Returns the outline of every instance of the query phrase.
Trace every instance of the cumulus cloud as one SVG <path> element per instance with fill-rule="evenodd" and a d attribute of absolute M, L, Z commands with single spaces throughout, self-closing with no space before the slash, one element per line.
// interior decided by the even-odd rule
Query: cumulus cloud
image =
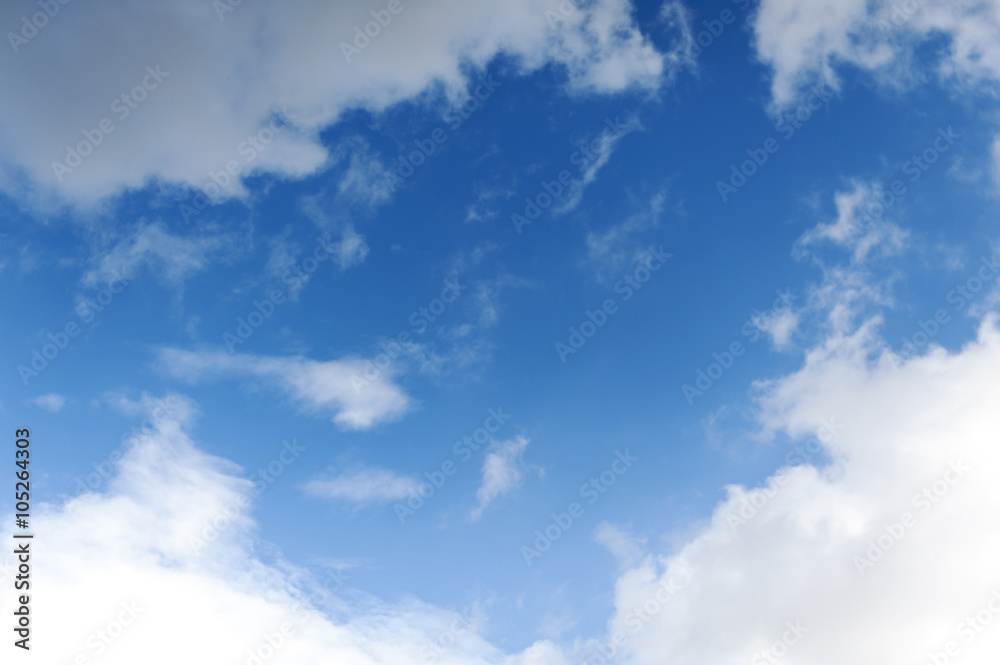
<path fill-rule="evenodd" d="M 270 564 L 259 559 L 252 515 L 253 486 L 232 462 L 202 452 L 188 434 L 196 409 L 191 402 L 135 440 L 124 453 L 105 491 L 34 507 L 32 515 L 34 532 L 45 537 L 32 571 L 32 623 L 37 636 L 59 635 L 59 639 L 34 638 L 23 662 L 169 665 L 177 662 L 290 664 L 336 662 L 370 665 L 425 660 L 427 648 L 454 623 L 454 613 L 413 599 L 388 604 L 352 587 L 350 575 L 339 569 L 317 576 L 282 559 Z M 448 649 L 447 662 L 504 665 L 560 662 L 555 645 L 539 641 L 520 653 L 507 655 L 478 636 L 475 624 L 457 634 Z M 16 571 L 10 552 L 0 555 L 0 577 L 7 587 Z M 223 524 L 215 538 L 201 549 L 191 545 L 202 540 L 206 524 Z M 15 595 L 0 594 L 0 613 L 12 617 Z M 13 514 L 4 515 L 2 537 L 10 543 Z"/>
<path fill-rule="evenodd" d="M 476 494 L 478 504 L 470 513 L 471 519 L 476 520 L 482 516 L 484 510 L 493 500 L 518 488 L 522 485 L 525 469 L 523 457 L 529 442 L 525 437 L 518 436 L 513 439 L 505 441 L 492 441 L 483 463 L 481 484 Z"/>
<path fill-rule="evenodd" d="M 995 443 L 996 402 L 1000 398 L 994 377 L 1000 369 L 1000 331 L 992 315 L 982 322 L 977 339 L 953 354 L 935 346 L 921 356 L 903 360 L 884 347 L 873 321 L 849 335 L 834 335 L 807 354 L 803 367 L 790 375 L 757 386 L 763 432 L 788 436 L 794 445 L 783 466 L 758 488 L 728 487 L 728 497 L 716 507 L 707 526 L 675 552 L 648 555 L 618 578 L 609 635 L 626 635 L 623 663 L 691 662 L 763 663 L 769 657 L 790 662 L 925 663 L 930 655 L 957 648 L 964 664 L 992 663 L 1000 647 L 1000 633 L 980 622 L 997 619 L 1000 572 L 993 564 L 1000 556 L 1000 532 L 983 526 L 1000 520 L 1000 494 L 994 481 L 1000 472 L 1000 450 Z"/>
<path fill-rule="evenodd" d="M 386 370 L 370 381 L 365 374 L 366 361 L 358 358 L 318 361 L 302 357 L 270 357 L 241 354 L 230 354 L 220 351 L 192 351 L 169 348 L 159 350 L 158 361 L 164 372 L 193 383 L 223 377 L 252 377 L 264 380 L 285 393 L 308 411 L 330 415 L 333 422 L 344 429 L 353 430 L 369 429 L 379 423 L 399 418 L 412 406 L 412 399 L 391 379 L 392 371 Z"/>
<path fill-rule="evenodd" d="M 0 188 L 24 201 L 57 193 L 72 202 L 91 204 L 126 190 L 157 182 L 203 189 L 214 199 L 244 195 L 242 178 L 253 173 L 298 178 L 324 168 L 333 158 L 319 136 L 348 110 L 361 108 L 377 112 L 397 103 L 442 91 L 453 102 L 463 95 L 469 68 L 481 69 L 502 53 L 523 73 L 554 65 L 574 93 L 612 93 L 636 87 L 655 91 L 680 65 L 674 53 L 662 53 L 637 29 L 628 0 L 598 0 L 577 4 L 558 21 L 548 19 L 553 4 L 542 0 L 516 0 L 502 4 L 438 0 L 409 4 L 371 39 L 355 38 L 373 18 L 367 5 L 296 0 L 284 3 L 208 3 L 197 0 L 182 0 L 163 6 L 134 4 L 124 15 L 114 2 L 93 2 L 85 13 L 67 4 L 26 42 L 15 44 L 0 68 L 0 82 L 5 88 L 33 91 L 10 98 L 0 111 L 0 147 L 7 160 L 0 170 Z M 346 186 L 365 190 L 372 174 L 363 160 L 352 164 Z M 6 3 L 0 9 L 1 25 L 20 27 L 24 8 Z M 225 172 L 231 161 L 239 168 L 234 179 Z M 369 200 L 377 201 L 382 194 L 369 188 Z M 27 85 L 40 79 L 48 83 L 41 87 Z M 69 167 L 69 173 L 52 165 L 57 162 Z"/>
<path fill-rule="evenodd" d="M 418 479 L 398 475 L 390 470 L 370 467 L 359 467 L 343 473 L 316 478 L 305 484 L 303 488 L 307 494 L 321 498 L 358 504 L 373 504 L 386 503 L 418 494 L 421 483 Z"/>

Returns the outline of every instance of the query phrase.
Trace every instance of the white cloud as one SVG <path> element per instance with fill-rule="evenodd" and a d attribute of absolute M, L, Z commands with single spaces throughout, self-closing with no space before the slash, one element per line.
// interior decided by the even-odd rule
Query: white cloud
<path fill-rule="evenodd" d="M 753 325 L 769 335 L 776 349 L 785 349 L 789 344 L 791 339 L 799 324 L 799 315 L 789 307 L 779 312 L 774 313 L 770 310 L 761 315 L 756 316 L 752 318 Z"/>
<path fill-rule="evenodd" d="M 470 516 L 473 520 L 479 519 L 487 506 L 495 499 L 520 487 L 524 476 L 525 466 L 522 459 L 529 442 L 525 437 L 518 436 L 513 439 L 501 442 L 492 441 L 483 463 L 481 484 L 476 494 L 478 505 L 471 511 Z"/>
<path fill-rule="evenodd" d="M 269 240 L 270 250 L 267 262 L 264 268 L 264 273 L 268 278 L 277 280 L 296 264 L 301 253 L 301 247 L 293 241 L 287 240 L 291 229 L 287 229 L 282 235 Z M 300 287 L 293 290 L 294 295 L 298 293 Z"/>
<path fill-rule="evenodd" d="M 891 213 L 880 201 L 894 201 L 896 197 L 886 193 L 879 182 L 867 183 L 853 180 L 848 191 L 837 192 L 834 197 L 838 216 L 832 223 L 821 223 L 806 233 L 798 240 L 796 249 L 799 253 L 823 241 L 829 241 L 852 251 L 852 258 L 855 263 L 863 263 L 874 250 L 878 258 L 899 254 L 905 247 L 910 232 L 883 218 Z"/>
<path fill-rule="evenodd" d="M 563 214 L 571 211 L 579 205 L 587 187 L 595 181 L 598 173 L 608 162 L 615 149 L 619 146 L 622 138 L 641 127 L 636 118 L 629 118 L 624 121 L 617 117 L 606 119 L 605 126 L 601 131 L 577 143 L 578 149 L 571 154 L 570 161 L 582 167 L 581 176 L 570 184 L 568 191 L 564 195 L 564 201 L 553 209 L 554 214 Z"/>
<path fill-rule="evenodd" d="M 807 354 L 803 368 L 791 375 L 758 386 L 763 431 L 788 435 L 801 449 L 759 489 L 728 487 L 728 498 L 716 507 L 708 525 L 676 552 L 648 556 L 617 579 L 616 611 L 608 630 L 630 636 L 618 658 L 630 663 L 697 662 L 762 663 L 762 651 L 789 637 L 773 654 L 790 663 L 923 663 L 953 640 L 967 665 L 991 664 L 1000 649 L 1000 632 L 989 626 L 980 632 L 965 623 L 988 605 L 1000 585 L 1000 532 L 986 527 L 1000 519 L 1000 451 L 995 442 L 996 404 L 1000 395 L 995 378 L 1000 370 L 1000 337 L 995 316 L 984 321 L 976 340 L 953 354 L 937 347 L 905 363 L 886 350 L 871 324 L 849 336 L 834 336 Z M 786 632 L 788 621 L 807 630 L 800 638 Z M 656 599 L 661 582 L 678 588 L 672 597 L 662 590 Z"/>
<path fill-rule="evenodd" d="M 333 260 L 341 271 L 363 263 L 367 256 L 369 249 L 364 237 L 357 232 L 353 223 L 343 219 L 332 219 L 327 211 L 341 206 L 335 197 L 331 202 L 325 193 L 303 197 L 301 204 L 302 210 L 318 227 L 339 235 L 339 240 L 335 242 L 329 239 L 324 241 L 325 248 L 331 253 Z"/>
<path fill-rule="evenodd" d="M 468 378 L 480 372 L 493 356 L 492 331 L 500 322 L 504 309 L 504 291 L 508 289 L 533 287 L 535 283 L 502 270 L 499 276 L 475 281 L 470 277 L 462 276 L 478 268 L 498 247 L 489 241 L 467 251 L 460 251 L 451 259 L 452 277 L 460 285 L 464 284 L 459 307 L 464 315 L 457 323 L 441 322 L 434 339 L 407 349 L 407 356 L 418 358 L 420 371 L 438 379 L 457 376 Z"/>
<path fill-rule="evenodd" d="M 341 232 L 341 239 L 336 243 L 331 243 L 331 246 L 335 247 L 334 260 L 342 271 L 359 264 L 364 261 L 369 249 L 364 237 L 357 232 L 352 225 L 345 225 Z"/>
<path fill-rule="evenodd" d="M 369 249 L 363 236 L 357 233 L 352 224 L 346 222 L 338 224 L 330 222 L 323 217 L 315 197 L 306 197 L 302 205 L 304 212 L 315 219 L 324 230 L 309 243 L 308 250 L 304 252 L 299 243 L 289 239 L 292 229 L 288 228 L 281 234 L 269 240 L 269 254 L 262 273 L 264 277 L 287 291 L 288 297 L 293 301 L 297 299 L 316 274 L 317 267 L 332 263 L 342 272 L 364 262 Z M 248 280 L 249 284 L 241 285 L 241 290 L 245 291 L 257 285 L 257 280 Z"/>
<path fill-rule="evenodd" d="M 66 398 L 61 395 L 52 393 L 41 395 L 32 400 L 33 403 L 38 406 L 54 413 L 60 411 L 64 406 L 66 402 Z"/>
<path fill-rule="evenodd" d="M 635 565 L 643 559 L 643 549 L 644 541 L 638 539 L 623 528 L 607 522 L 603 522 L 594 530 L 594 541 L 606 547 L 622 565 L 630 567 Z"/>
<path fill-rule="evenodd" d="M 359 204 L 370 209 L 388 201 L 393 193 L 385 175 L 396 165 L 385 165 L 377 156 L 373 154 L 367 141 L 357 136 L 345 141 L 334 150 L 333 159 L 338 162 L 347 159 L 347 164 L 339 177 L 337 188 L 338 195 L 347 201 Z"/>
<path fill-rule="evenodd" d="M 260 378 L 286 393 L 308 411 L 328 414 L 340 428 L 353 430 L 368 429 L 381 422 L 393 420 L 403 415 L 412 406 L 412 400 L 392 379 L 392 370 L 388 369 L 369 380 L 366 375 L 366 361 L 358 358 L 318 361 L 302 357 L 269 357 L 211 351 L 196 352 L 169 348 L 160 350 L 158 360 L 164 371 L 176 377 L 193 382 L 227 376 Z"/>
<path fill-rule="evenodd" d="M 347 62 L 342 44 L 353 44 L 356 28 L 373 20 L 368 6 L 300 0 L 281 3 L 242 3 L 220 17 L 216 9 L 225 3 L 183 0 L 164 6 L 134 6 L 125 20 L 114 2 L 93 2 L 85 13 L 66 6 L 0 67 L 0 83 L 6 89 L 26 89 L 29 83 L 43 79 L 48 85 L 7 100 L 0 111 L 0 152 L 9 158 L 0 171 L 0 188 L 24 200 L 42 201 L 54 191 L 73 202 L 90 204 L 123 191 L 158 181 L 201 188 L 211 183 L 210 172 L 223 183 L 227 162 L 238 162 L 240 175 L 268 173 L 294 178 L 313 173 L 331 163 L 328 151 L 320 142 L 320 133 L 351 109 L 382 110 L 401 101 L 420 99 L 429 91 L 444 90 L 452 102 L 461 97 L 469 68 L 482 68 L 501 53 L 525 73 L 551 64 L 562 72 L 572 93 L 612 93 L 635 87 L 656 90 L 679 67 L 677 58 L 662 53 L 637 29 L 628 0 L 597 0 L 582 4 L 554 27 L 545 16 L 554 5 L 542 0 L 515 0 L 502 4 L 436 0 L 410 4 Z M 98 130 L 103 118 L 114 125 L 82 163 L 59 181 L 51 164 L 66 161 L 67 150 Z M 7 3 L 0 6 L 0 24 L 18 29 L 25 8 Z M 243 195 L 242 181 L 223 185 L 220 198 Z M 119 99 L 135 90 L 142 99 L 129 110 Z M 258 140 L 259 149 L 247 141 L 263 131 L 268 143 Z M 161 71 L 155 85 L 146 67 Z M 87 38 L 100 32 L 101 41 Z"/>
<path fill-rule="evenodd" d="M 927 77 L 913 65 L 920 60 L 914 53 L 917 47 L 933 39 L 944 39 L 944 47 L 936 50 L 938 77 L 964 89 L 984 83 L 995 84 L 1000 78 L 1000 14 L 995 3 L 988 0 L 955 0 L 945 3 L 928 0 L 874 0 L 762 0 L 754 24 L 758 58 L 773 69 L 772 100 L 776 108 L 786 107 L 795 102 L 800 92 L 810 85 L 823 82 L 839 90 L 838 68 L 846 64 L 873 74 L 879 85 L 891 88 L 910 85 Z"/>
<path fill-rule="evenodd" d="M 398 475 L 388 469 L 361 467 L 344 473 L 314 479 L 305 484 L 303 488 L 306 493 L 316 497 L 359 504 L 379 504 L 401 499 L 417 494 L 421 483 L 418 479 Z"/>
<path fill-rule="evenodd" d="M 269 240 L 269 255 L 263 271 L 264 277 L 275 282 L 287 275 L 289 280 L 283 283 L 287 288 L 289 300 L 297 300 L 302 290 L 312 277 L 312 275 L 299 270 L 295 280 L 291 276 L 295 273 L 295 269 L 301 257 L 301 246 L 297 243 L 288 239 L 291 229 L 287 229 L 282 235 Z M 247 286 L 240 290 L 248 290 Z"/>
<path fill-rule="evenodd" d="M 993 181 L 996 187 L 997 191 L 1000 191 L 1000 135 L 997 135 L 994 139 L 991 147 L 992 167 L 992 173 Z"/>
<path fill-rule="evenodd" d="M 660 189 L 650 199 L 645 209 L 636 212 L 620 223 L 615 224 L 601 232 L 588 232 L 586 239 L 588 258 L 596 267 L 600 278 L 605 279 L 617 278 L 622 270 L 633 261 L 638 260 L 648 251 L 648 247 L 641 245 L 639 239 L 644 232 L 657 228 L 667 199 L 666 189 Z"/>
<path fill-rule="evenodd" d="M 77 663 L 168 665 L 183 662 L 213 663 L 265 662 L 271 665 L 330 662 L 372 665 L 423 661 L 424 651 L 454 624 L 455 613 L 412 599 L 387 604 L 352 587 L 350 576 L 339 572 L 323 581 L 280 557 L 273 563 L 262 562 L 257 553 L 268 545 L 255 541 L 255 522 L 243 506 L 252 504 L 253 485 L 233 463 L 201 452 L 187 434 L 194 409 L 162 421 L 126 449 L 104 493 L 87 493 L 65 501 L 38 504 L 32 514 L 34 532 L 45 535 L 45 545 L 33 561 L 31 617 L 34 633 L 29 654 L 12 653 L 5 662 Z M 538 641 L 522 653 L 507 655 L 481 638 L 474 624 L 467 626 L 447 649 L 447 662 L 459 665 L 529 665 L 560 662 L 555 645 Z M 7 547 L 0 557 L 0 578 L 7 587 L 16 573 L 14 558 Z M 0 613 L 12 617 L 16 594 L 0 593 Z M 205 538 L 206 525 L 218 525 L 216 537 L 199 550 L 192 545 Z M 13 515 L 6 514 L 0 536 L 10 543 Z"/>
<path fill-rule="evenodd" d="M 891 307 L 895 305 L 894 286 L 901 276 L 897 266 L 887 259 L 895 258 L 908 249 L 910 232 L 886 219 L 899 213 L 891 207 L 895 198 L 882 197 L 883 190 L 879 182 L 869 183 L 855 180 L 850 182 L 850 189 L 835 193 L 836 218 L 832 221 L 819 223 L 799 237 L 793 248 L 795 258 L 810 260 L 822 270 L 822 281 L 808 287 L 808 300 L 801 309 L 768 312 L 754 320 L 757 327 L 770 333 L 777 348 L 785 347 L 799 328 L 801 321 L 816 315 L 825 317 L 827 325 L 822 332 L 843 335 L 857 328 L 867 316 L 879 316 L 872 308 Z M 819 248 L 830 245 L 844 249 L 850 253 L 848 263 L 829 259 Z M 888 207 L 879 200 L 888 201 Z"/>
<path fill-rule="evenodd" d="M 108 249 L 99 253 L 92 261 L 95 265 L 83 275 L 83 284 L 93 287 L 110 282 L 120 275 L 130 280 L 140 267 L 148 267 L 157 276 L 175 286 L 180 286 L 189 277 L 207 268 L 212 255 L 233 247 L 233 239 L 228 235 L 216 233 L 194 233 L 183 235 L 171 233 L 162 223 L 139 222 L 124 237 L 119 239 Z"/>
<path fill-rule="evenodd" d="M 507 201 L 517 193 L 514 189 L 497 185 L 488 185 L 478 182 L 474 187 L 476 198 L 476 202 L 468 205 L 466 209 L 466 216 L 464 220 L 467 223 L 478 223 L 488 221 L 496 217 L 499 213 L 498 201 Z"/>

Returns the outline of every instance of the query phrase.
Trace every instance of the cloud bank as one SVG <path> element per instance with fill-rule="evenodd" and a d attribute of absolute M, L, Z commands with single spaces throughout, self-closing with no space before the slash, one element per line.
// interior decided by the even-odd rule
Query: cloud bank
<path fill-rule="evenodd" d="M 605 640 L 592 643 L 591 654 L 614 652 L 624 662 L 647 664 L 668 662 L 799 663 L 929 663 L 931 655 L 972 665 L 992 663 L 1000 645 L 1000 533 L 984 526 L 1000 520 L 1000 493 L 994 481 L 1000 471 L 1000 451 L 994 434 L 999 393 L 994 379 L 1000 369 L 1000 331 L 994 315 L 982 322 L 977 339 L 953 354 L 939 348 L 905 361 L 885 348 L 872 321 L 851 335 L 835 335 L 807 354 L 803 368 L 790 375 L 758 386 L 764 431 L 783 434 L 797 442 L 782 467 L 761 488 L 728 487 L 728 498 L 716 507 L 708 525 L 674 554 L 648 554 L 640 564 L 629 566 L 616 583 L 616 611 Z"/>
<path fill-rule="evenodd" d="M 613 93 L 632 88 L 655 90 L 681 66 L 677 52 L 660 53 L 636 26 L 627 0 L 552 3 L 541 0 L 513 0 L 504 4 L 442 0 L 409 1 L 378 5 L 293 0 L 279 4 L 180 0 L 164 6 L 138 2 L 57 5 L 58 11 L 39 28 L 23 27 L 24 6 L 5 4 L 0 8 L 0 24 L 14 35 L 0 69 L 0 85 L 28 92 L 10 97 L 0 110 L 0 151 L 7 159 L 0 167 L 0 188 L 23 201 L 39 203 L 54 194 L 69 202 L 91 205 L 117 193 L 156 182 L 199 189 L 215 200 L 245 195 L 242 178 L 255 173 L 295 179 L 321 170 L 332 156 L 318 135 L 352 108 L 379 111 L 405 100 L 421 103 L 442 92 L 453 102 L 463 98 L 469 70 L 481 69 L 501 54 L 524 74 L 551 65 L 560 70 L 571 93 Z"/>

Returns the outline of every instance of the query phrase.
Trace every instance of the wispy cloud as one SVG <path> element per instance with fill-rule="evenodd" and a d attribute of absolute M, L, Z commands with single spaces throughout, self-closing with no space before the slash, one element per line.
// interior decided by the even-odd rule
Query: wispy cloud
<path fill-rule="evenodd" d="M 320 498 L 357 504 L 381 504 L 401 499 L 417 494 L 421 484 L 417 478 L 401 476 L 387 469 L 368 467 L 359 467 L 342 473 L 315 478 L 304 485 L 303 490 L 308 494 Z"/>
<path fill-rule="evenodd" d="M 659 227 L 661 217 L 666 206 L 668 195 L 665 188 L 661 188 L 652 195 L 647 204 L 621 222 L 614 224 L 600 232 L 589 231 L 586 237 L 587 256 L 597 271 L 599 278 L 607 279 L 612 276 L 617 277 L 624 268 L 648 251 L 642 240 L 643 233 Z"/>
<path fill-rule="evenodd" d="M 513 439 L 501 442 L 493 441 L 484 459 L 481 484 L 476 494 L 477 505 L 470 513 L 470 518 L 475 521 L 480 518 L 487 506 L 500 496 L 507 494 L 521 486 L 527 468 L 523 461 L 523 456 L 529 443 L 528 439 L 518 436 Z"/>
<path fill-rule="evenodd" d="M 850 189 L 835 194 L 836 218 L 832 221 L 819 224 L 804 234 L 796 244 L 796 252 L 803 253 L 824 241 L 838 245 L 851 251 L 854 263 L 861 263 L 872 256 L 881 258 L 896 255 L 904 249 L 910 232 L 882 217 L 889 213 L 879 201 L 885 199 L 882 185 L 877 182 L 865 182 L 856 180 L 851 182 Z"/>
<path fill-rule="evenodd" d="M 562 203 L 554 208 L 554 214 L 563 214 L 574 210 L 581 202 L 586 188 L 595 181 L 599 172 L 609 161 L 614 151 L 620 144 L 623 137 L 642 127 L 636 118 L 629 118 L 623 121 L 618 116 L 605 122 L 607 126 L 577 144 L 578 149 L 569 158 L 574 164 L 583 165 L 579 178 L 573 181 Z"/>
<path fill-rule="evenodd" d="M 357 377 L 365 375 L 365 361 L 358 358 L 345 358 L 340 360 L 318 361 L 299 356 L 285 357 L 270 357 L 239 354 L 231 355 L 221 351 L 194 351 L 166 348 L 158 351 L 158 360 L 163 370 L 176 377 L 192 382 L 224 377 L 253 377 L 264 380 L 288 395 L 306 411 L 326 414 L 341 428 L 355 430 L 369 429 L 379 423 L 399 418 L 410 408 L 412 401 L 400 387 L 393 382 L 391 370 L 387 370 L 362 385 L 356 385 Z"/>
<path fill-rule="evenodd" d="M 90 287 L 101 286 L 120 275 L 131 276 L 141 267 L 146 267 L 156 276 L 174 286 L 180 286 L 191 276 L 208 268 L 213 257 L 235 247 L 235 238 L 228 233 L 207 231 L 187 234 L 172 233 L 160 222 L 141 222 L 135 225 L 109 248 L 98 253 L 92 261 L 93 265 L 83 276 L 83 284 Z"/>

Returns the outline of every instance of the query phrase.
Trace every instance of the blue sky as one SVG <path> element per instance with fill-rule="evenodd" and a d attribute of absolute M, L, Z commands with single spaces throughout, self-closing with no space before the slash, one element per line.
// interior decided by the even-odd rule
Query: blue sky
<path fill-rule="evenodd" d="M 37 564 L 40 592 L 62 604 L 37 609 L 39 663 L 96 655 L 79 612 L 139 598 L 150 614 L 103 655 L 106 663 L 174 656 L 153 647 L 172 637 L 181 588 L 225 590 L 191 611 L 205 662 L 241 662 L 330 569 L 348 579 L 267 661 L 303 663 L 333 653 L 346 662 L 768 662 L 761 654 L 787 652 L 786 662 L 918 660 L 955 638 L 969 664 L 989 655 L 993 632 L 968 643 L 948 631 L 1000 584 L 995 569 L 960 552 L 995 552 L 997 452 L 988 424 L 995 423 L 997 190 L 1000 159 L 996 105 L 1000 8 L 986 2 L 890 4 L 854 1 L 673 2 L 353 3 L 231 6 L 202 0 L 162 8 L 61 5 L 34 33 L 18 28 L 40 5 L 15 3 L 0 10 L 0 25 L 13 26 L 0 74 L 17 96 L 0 115 L 0 269 L 8 323 L 0 331 L 8 369 L 0 375 L 1 416 L 9 428 L 31 427 L 38 537 L 60 553 Z M 976 476 L 913 529 L 888 561 L 869 573 L 855 555 L 957 458 L 977 459 Z M 667 580 L 684 578 L 684 590 L 633 632 L 628 613 Z M 775 478 L 790 481 L 741 531 L 728 520 L 755 488 L 776 487 Z M 476 618 L 438 655 L 453 612 Z M 359 49 L 352 29 L 382 16 L 376 36 Z M 816 453 L 790 461 L 791 450 L 812 440 Z M 101 570 L 123 570 L 121 582 L 96 583 Z M 550 526 L 559 538 L 541 552 L 538 534 Z M 782 627 L 799 619 L 811 627 L 804 638 Z M 876 637 L 868 613 L 889 619 Z M 58 646 L 44 630 L 68 635 Z"/>

